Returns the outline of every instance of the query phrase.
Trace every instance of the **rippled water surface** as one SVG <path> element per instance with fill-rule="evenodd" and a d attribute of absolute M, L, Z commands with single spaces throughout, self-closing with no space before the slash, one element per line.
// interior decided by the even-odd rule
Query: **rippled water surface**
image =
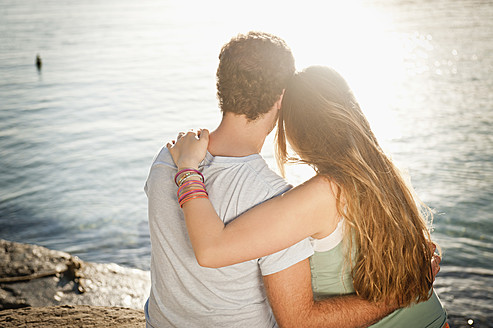
<path fill-rule="evenodd" d="M 143 187 L 149 166 L 156 151 L 179 130 L 195 127 L 214 128 L 220 118 L 215 97 L 215 72 L 219 48 L 233 35 L 253 29 L 265 30 L 283 37 L 292 47 L 299 69 L 312 64 L 332 65 L 347 78 L 384 147 L 409 174 L 420 197 L 435 210 L 434 237 L 443 247 L 444 259 L 436 286 L 450 313 L 476 320 L 476 326 L 491 326 L 493 307 L 493 132 L 493 4 L 489 1 L 389 1 L 348 1 L 333 5 L 309 3 L 295 7 L 283 3 L 254 1 L 241 9 L 227 1 L 196 2 L 107 0 L 101 1 L 4 0 L 0 4 L 0 238 L 37 244 L 71 252 L 88 261 L 113 262 L 148 270 L 150 249 Z M 289 175 L 290 182 L 299 183 L 310 173 L 294 168 Z M 274 167 L 272 147 L 268 143 L 262 152 Z M 37 72 L 34 61 L 38 52 L 43 60 L 42 70 Z"/>

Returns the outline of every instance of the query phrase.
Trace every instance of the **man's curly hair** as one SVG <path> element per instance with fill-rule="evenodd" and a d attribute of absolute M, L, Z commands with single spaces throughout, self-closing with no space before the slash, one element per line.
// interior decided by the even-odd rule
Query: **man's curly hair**
<path fill-rule="evenodd" d="M 240 34 L 222 47 L 219 57 L 220 62 L 217 71 L 217 95 L 222 114 L 229 112 L 240 115 L 245 115 L 249 121 L 253 121 L 269 111 L 282 93 L 289 79 L 293 76 L 295 68 L 293 55 L 283 39 L 270 34 L 261 32 L 250 32 L 246 34 Z"/>

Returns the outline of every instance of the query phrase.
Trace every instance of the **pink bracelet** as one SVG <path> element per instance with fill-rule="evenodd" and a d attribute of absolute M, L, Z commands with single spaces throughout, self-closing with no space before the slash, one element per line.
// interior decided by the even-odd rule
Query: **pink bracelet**
<path fill-rule="evenodd" d="M 192 189 L 179 196 L 179 202 L 188 196 L 188 195 L 196 193 L 203 193 L 207 195 L 209 194 L 204 190 L 206 189 Z"/>
<path fill-rule="evenodd" d="M 194 185 L 198 185 L 204 188 L 205 190 L 205 184 L 202 182 L 198 180 L 190 180 L 188 181 L 187 181 L 181 185 L 180 186 L 178 189 L 177 194 L 178 194 L 187 186 Z"/>
<path fill-rule="evenodd" d="M 190 200 L 198 198 L 208 198 L 208 196 L 203 194 L 194 194 L 196 195 L 192 195 L 187 198 L 182 200 L 180 203 L 180 207 L 182 208 L 184 204 Z"/>

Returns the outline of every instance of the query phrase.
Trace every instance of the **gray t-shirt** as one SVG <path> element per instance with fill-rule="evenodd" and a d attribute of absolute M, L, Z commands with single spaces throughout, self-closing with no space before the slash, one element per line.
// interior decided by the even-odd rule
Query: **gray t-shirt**
<path fill-rule="evenodd" d="M 177 189 L 173 179 L 177 171 L 168 149 L 163 148 L 156 157 L 151 167 L 145 188 L 148 199 L 149 224 L 152 249 L 151 256 L 151 275 L 152 283 L 151 292 L 145 308 L 146 320 L 149 327 L 277 327 L 263 287 L 262 276 L 272 274 L 283 270 L 312 255 L 313 251 L 307 239 L 283 251 L 257 259 L 217 269 L 206 268 L 199 266 L 194 256 L 181 209 L 178 204 L 176 195 Z M 210 199 L 215 209 L 224 222 L 229 222 L 250 208 L 289 189 L 289 185 L 269 168 L 261 156 L 257 154 L 244 157 L 214 157 L 208 153 L 200 168 L 205 176 Z"/>

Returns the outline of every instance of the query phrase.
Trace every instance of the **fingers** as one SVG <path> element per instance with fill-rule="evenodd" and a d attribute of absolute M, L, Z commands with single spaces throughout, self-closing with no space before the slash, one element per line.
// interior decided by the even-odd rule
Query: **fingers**
<path fill-rule="evenodd" d="M 432 255 L 431 264 L 431 268 L 432 280 L 435 281 L 436 275 L 439 273 L 440 269 L 441 256 L 439 254 L 435 253 Z"/>
<path fill-rule="evenodd" d="M 201 129 L 200 132 L 200 137 L 207 138 L 208 140 L 209 136 L 209 130 L 207 129 Z"/>
<path fill-rule="evenodd" d="M 170 149 L 174 147 L 177 143 L 188 142 L 185 140 L 191 140 L 192 138 L 208 144 L 209 140 L 209 130 L 205 129 L 197 129 L 199 130 L 190 129 L 187 133 L 182 131 L 178 133 L 176 140 L 172 140 L 166 144 L 166 147 Z"/>
<path fill-rule="evenodd" d="M 428 245 L 432 256 L 431 259 L 431 268 L 430 273 L 432 281 L 434 282 L 437 274 L 438 274 L 440 270 L 441 254 L 441 249 L 433 242 L 429 242 Z"/>
<path fill-rule="evenodd" d="M 207 129 L 199 129 L 197 130 L 191 129 L 187 132 L 179 132 L 177 137 L 177 141 L 182 138 L 185 137 L 189 138 L 194 137 L 196 137 L 196 139 L 200 139 L 205 138 L 207 141 L 209 137 L 209 130 Z"/>
<path fill-rule="evenodd" d="M 432 261 L 435 265 L 432 266 L 434 270 L 434 275 L 435 275 L 440 271 L 440 267 L 439 265 L 441 262 L 441 257 L 439 255 L 435 254 L 434 253 Z"/>
<path fill-rule="evenodd" d="M 167 146 L 165 147 L 170 148 L 174 146 L 176 142 L 175 140 L 172 140 L 165 145 Z"/>
<path fill-rule="evenodd" d="M 209 130 L 205 129 L 200 129 L 197 134 L 200 140 L 204 140 L 203 141 L 208 143 L 209 141 Z"/>

